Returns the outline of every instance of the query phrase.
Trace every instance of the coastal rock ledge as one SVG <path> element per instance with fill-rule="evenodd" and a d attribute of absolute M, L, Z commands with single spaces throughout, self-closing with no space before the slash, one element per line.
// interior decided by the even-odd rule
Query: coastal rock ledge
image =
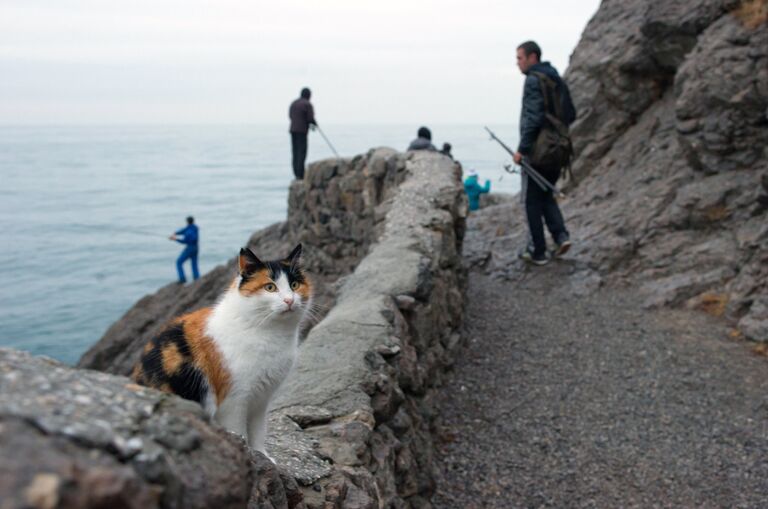
<path fill-rule="evenodd" d="M 7 349 L 0 349 L 0 507 L 48 509 L 59 508 L 198 508 L 289 507 L 289 501 L 301 499 L 296 484 L 263 456 L 251 453 L 241 438 L 218 427 L 210 425 L 200 405 L 133 384 L 125 378 L 88 370 L 76 370 L 52 360 Z"/>
<path fill-rule="evenodd" d="M 460 346 L 466 276 L 461 257 L 467 206 L 458 163 L 436 153 L 399 153 L 390 149 L 378 149 L 352 159 L 320 161 L 309 166 L 306 179 L 290 186 L 288 220 L 255 233 L 248 245 L 265 258 L 284 254 L 299 240 L 305 245 L 306 265 L 315 278 L 327 313 L 304 331 L 299 362 L 272 407 L 267 448 L 278 467 L 208 419 L 197 404 L 133 384 L 125 377 L 140 353 L 141 345 L 171 317 L 210 304 L 234 275 L 234 260 L 187 286 L 170 285 L 140 300 L 80 361 L 80 370 L 10 350 L 0 351 L 0 496 L 2 509 L 91 507 L 130 508 L 330 508 L 429 507 L 434 488 L 432 428 L 435 418 L 434 393 Z"/>

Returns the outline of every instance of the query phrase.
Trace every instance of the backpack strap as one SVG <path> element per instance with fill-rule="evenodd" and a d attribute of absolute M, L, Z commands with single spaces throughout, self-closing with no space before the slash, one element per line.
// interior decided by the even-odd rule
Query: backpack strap
<path fill-rule="evenodd" d="M 560 92 L 558 83 L 544 73 L 535 71 L 531 73 L 538 78 L 540 85 L 544 102 L 545 111 L 548 116 L 554 113 L 555 118 L 561 123 L 564 116 L 563 111 L 562 103 L 560 99 Z M 570 138 L 568 135 L 568 140 L 570 155 L 564 169 L 569 178 L 569 180 L 575 184 L 576 180 L 573 174 L 571 165 L 573 154 L 573 149 Z M 568 125 L 563 124 L 567 133 Z"/>
<path fill-rule="evenodd" d="M 538 78 L 544 100 L 545 109 L 547 113 L 554 113 L 558 119 L 562 119 L 563 117 L 562 105 L 558 94 L 559 90 L 558 84 L 553 79 L 541 72 L 535 71 L 531 73 Z"/>

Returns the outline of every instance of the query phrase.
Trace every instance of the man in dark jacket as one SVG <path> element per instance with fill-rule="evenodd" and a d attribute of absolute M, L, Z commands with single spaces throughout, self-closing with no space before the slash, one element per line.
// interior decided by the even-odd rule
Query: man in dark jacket
<path fill-rule="evenodd" d="M 561 120 L 568 126 L 575 120 L 576 114 L 568 88 L 554 67 L 548 62 L 541 62 L 541 50 L 535 42 L 529 41 L 520 45 L 517 49 L 517 64 L 522 73 L 526 74 L 520 122 L 520 142 L 513 161 L 518 164 L 532 153 L 535 142 L 546 120 L 546 113 L 555 114 L 555 111 L 545 111 L 545 103 L 541 85 L 536 73 L 541 73 L 555 81 L 562 112 Z M 552 192 L 543 190 L 523 172 L 521 193 L 529 227 L 529 243 L 519 255 L 525 260 L 538 265 L 545 265 L 548 261 L 542 218 L 543 217 L 555 243 L 554 255 L 558 257 L 564 255 L 572 245 L 559 207 Z M 537 169 L 553 184 L 558 180 L 562 168 Z"/>
<path fill-rule="evenodd" d="M 290 126 L 290 130 L 292 145 L 292 161 L 293 169 L 296 179 L 303 179 L 304 175 L 308 143 L 308 132 L 311 125 L 313 129 L 317 124 L 314 115 L 313 105 L 310 102 L 311 93 L 310 89 L 305 87 L 301 90 L 300 97 L 291 103 L 289 110 Z"/>
<path fill-rule="evenodd" d="M 417 138 L 411 142 L 407 150 L 420 150 L 437 151 L 436 147 L 432 144 L 431 139 L 431 131 L 426 127 L 420 127 L 417 132 Z"/>

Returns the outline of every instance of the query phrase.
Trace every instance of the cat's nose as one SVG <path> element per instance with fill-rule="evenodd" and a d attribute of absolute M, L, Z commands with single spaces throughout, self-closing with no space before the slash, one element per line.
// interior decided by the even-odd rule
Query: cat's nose
<path fill-rule="evenodd" d="M 291 297 L 287 297 L 282 300 L 287 304 L 287 305 L 289 309 L 290 309 L 294 301 L 295 300 Z"/>

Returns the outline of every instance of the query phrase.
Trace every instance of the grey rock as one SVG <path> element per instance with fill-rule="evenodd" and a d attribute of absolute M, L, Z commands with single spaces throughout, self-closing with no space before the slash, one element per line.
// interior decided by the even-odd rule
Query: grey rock
<path fill-rule="evenodd" d="M 406 295 L 399 295 L 395 298 L 398 308 L 402 310 L 412 310 L 416 304 L 416 300 L 412 296 Z"/>
<path fill-rule="evenodd" d="M 768 342 L 768 297 L 763 296 L 756 300 L 751 306 L 748 313 L 738 322 L 739 329 L 751 340 L 762 342 Z"/>
<path fill-rule="evenodd" d="M 169 507 L 186 508 L 243 508 L 251 501 L 263 501 L 271 497 L 254 483 L 254 466 L 269 460 L 251 453 L 242 441 L 210 423 L 199 406 L 160 392 L 135 386 L 126 378 L 93 371 L 73 369 L 51 360 L 0 348 L 0 496 L 3 508 L 49 507 L 70 508 L 123 507 L 132 508 Z M 276 508 L 301 507 L 300 500 L 294 496 L 294 503 L 272 504 Z"/>

